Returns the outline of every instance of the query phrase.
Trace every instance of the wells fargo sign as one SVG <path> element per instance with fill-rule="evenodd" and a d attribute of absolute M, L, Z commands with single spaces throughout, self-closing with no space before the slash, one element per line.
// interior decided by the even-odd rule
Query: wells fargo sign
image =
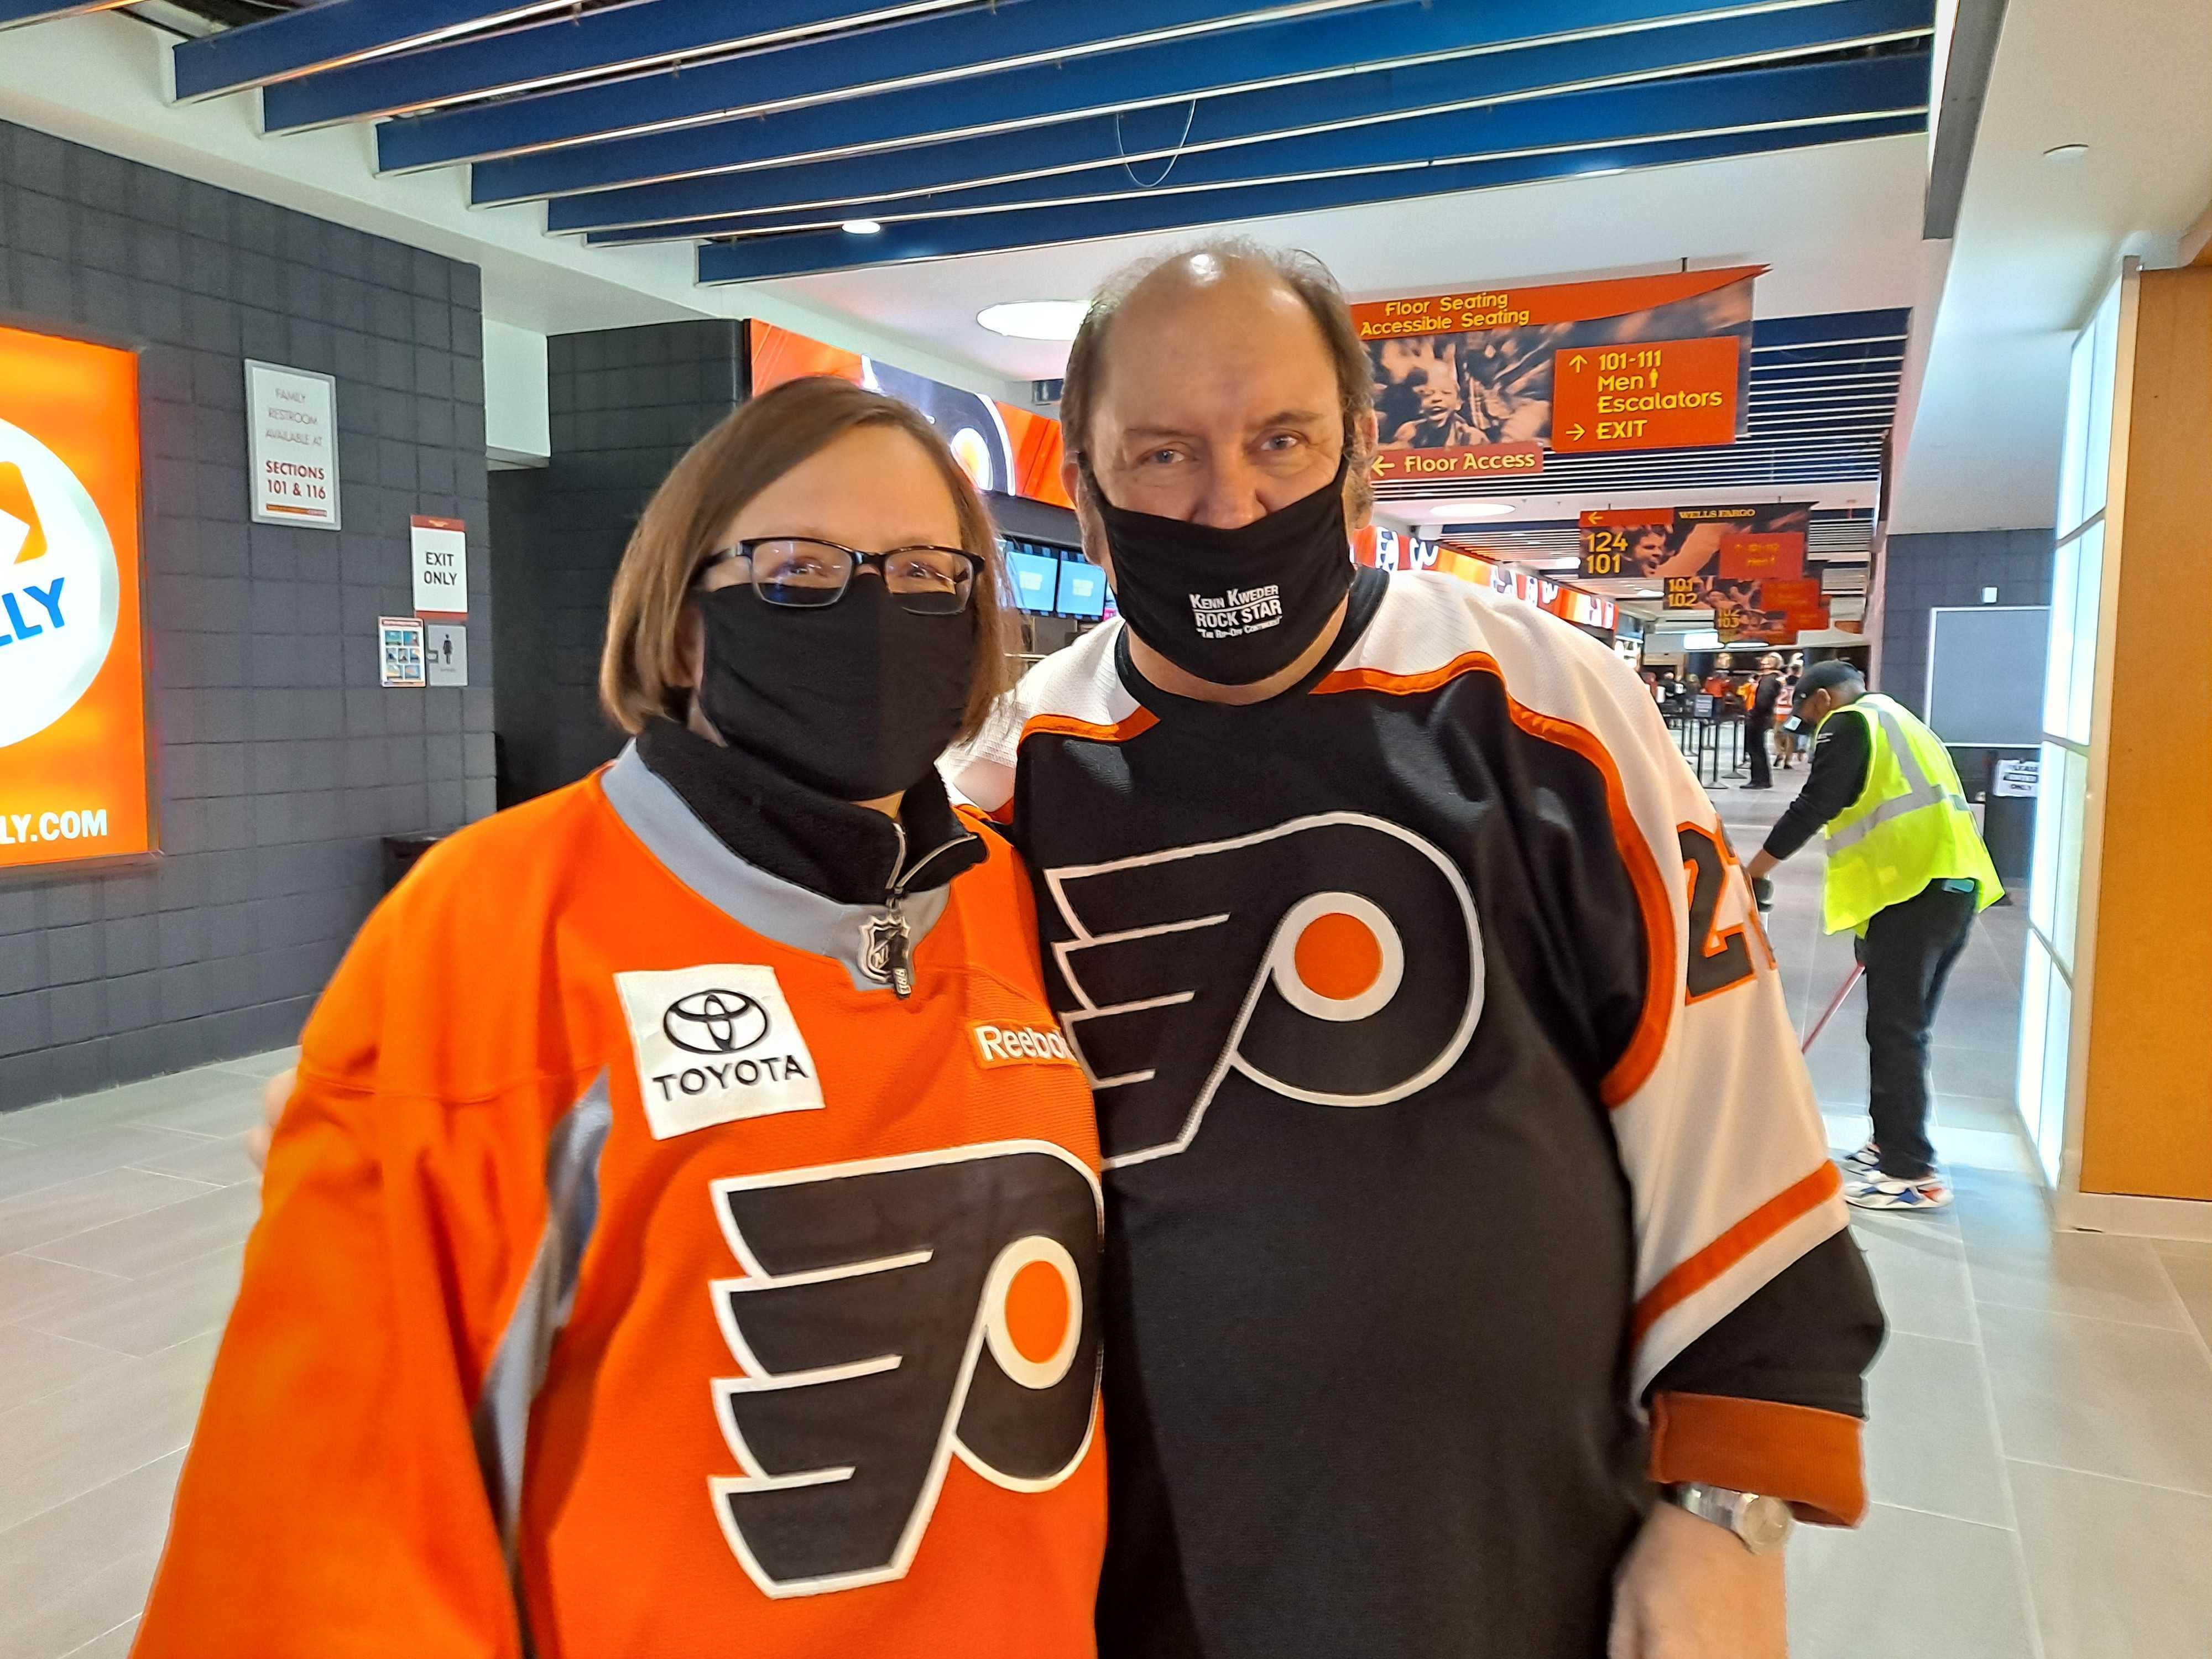
<path fill-rule="evenodd" d="M 0 327 L 0 868 L 144 853 L 153 845 L 149 800 L 139 580 L 140 465 L 137 358 L 131 352 Z"/>

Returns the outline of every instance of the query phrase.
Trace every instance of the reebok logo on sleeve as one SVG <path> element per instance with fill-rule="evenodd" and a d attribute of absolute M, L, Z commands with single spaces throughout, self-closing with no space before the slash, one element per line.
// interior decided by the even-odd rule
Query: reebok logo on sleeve
<path fill-rule="evenodd" d="M 1052 1064 L 1074 1066 L 1078 1063 L 1065 1036 L 1056 1028 L 977 1023 L 969 1028 L 979 1063 L 988 1069 L 1018 1064 Z"/>

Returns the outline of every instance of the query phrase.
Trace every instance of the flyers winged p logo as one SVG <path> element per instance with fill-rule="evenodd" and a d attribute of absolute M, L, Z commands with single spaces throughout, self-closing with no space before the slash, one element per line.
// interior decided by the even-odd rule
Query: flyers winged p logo
<path fill-rule="evenodd" d="M 902 1577 L 922 1540 L 952 1457 L 1002 1489 L 1037 1493 L 1060 1485 L 1081 1463 L 1092 1439 L 1098 1388 L 1097 1273 L 1103 1212 L 1097 1176 L 1063 1147 L 1020 1140 L 710 1182 L 717 1218 L 745 1277 L 711 1282 L 715 1316 L 744 1375 L 712 1382 L 716 1418 L 742 1474 L 709 1479 L 712 1504 L 727 1543 L 759 1589 L 777 1599 L 842 1590 Z"/>
<path fill-rule="evenodd" d="M 1379 1106 L 1412 1096 L 1443 1075 L 1468 1048 L 1482 1010 L 1484 968 L 1478 919 L 1466 879 L 1439 848 L 1401 827 L 1365 814 L 1335 812 L 1300 818 L 1249 836 L 1046 872 L 1046 886 L 1071 936 L 1053 947 L 1073 1002 L 1063 1022 L 1095 1090 L 1106 1164 L 1114 1167 L 1179 1152 L 1190 1144 L 1216 1094 L 1232 1071 L 1285 1099 L 1336 1107 Z"/>

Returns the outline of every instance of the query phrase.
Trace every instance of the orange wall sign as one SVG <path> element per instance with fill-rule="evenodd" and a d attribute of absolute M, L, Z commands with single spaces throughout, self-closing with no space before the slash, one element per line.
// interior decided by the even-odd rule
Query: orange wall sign
<path fill-rule="evenodd" d="M 998 402 L 754 319 L 749 324 L 752 392 L 757 395 L 790 380 L 813 374 L 829 375 L 871 387 L 911 404 L 933 421 L 979 488 L 1072 507 L 1060 477 L 1063 447 L 1060 422 L 1048 416 Z"/>
<path fill-rule="evenodd" d="M 1740 377 L 1740 340 L 1733 334 L 1705 338 L 1649 342 L 1601 348 L 1580 347 L 1560 350 L 1555 356 L 1552 442 L 1559 452 L 1637 450 L 1731 444 L 1735 438 Z"/>
<path fill-rule="evenodd" d="M 151 848 L 140 599 L 140 465 L 137 356 L 128 351 L 0 327 L 0 869 L 143 853 Z"/>

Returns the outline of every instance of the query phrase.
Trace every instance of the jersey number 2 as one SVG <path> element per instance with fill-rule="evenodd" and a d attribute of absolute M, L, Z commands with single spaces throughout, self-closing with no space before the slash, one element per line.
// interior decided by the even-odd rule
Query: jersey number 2
<path fill-rule="evenodd" d="M 1679 827 L 1679 839 L 1689 892 L 1689 930 L 1692 945 L 1687 955 L 1686 984 L 1686 1001 L 1695 1003 L 1751 979 L 1754 970 L 1745 928 L 1741 923 L 1717 934 L 1715 921 L 1729 861 L 1715 835 L 1699 826 L 1686 824 Z"/>

